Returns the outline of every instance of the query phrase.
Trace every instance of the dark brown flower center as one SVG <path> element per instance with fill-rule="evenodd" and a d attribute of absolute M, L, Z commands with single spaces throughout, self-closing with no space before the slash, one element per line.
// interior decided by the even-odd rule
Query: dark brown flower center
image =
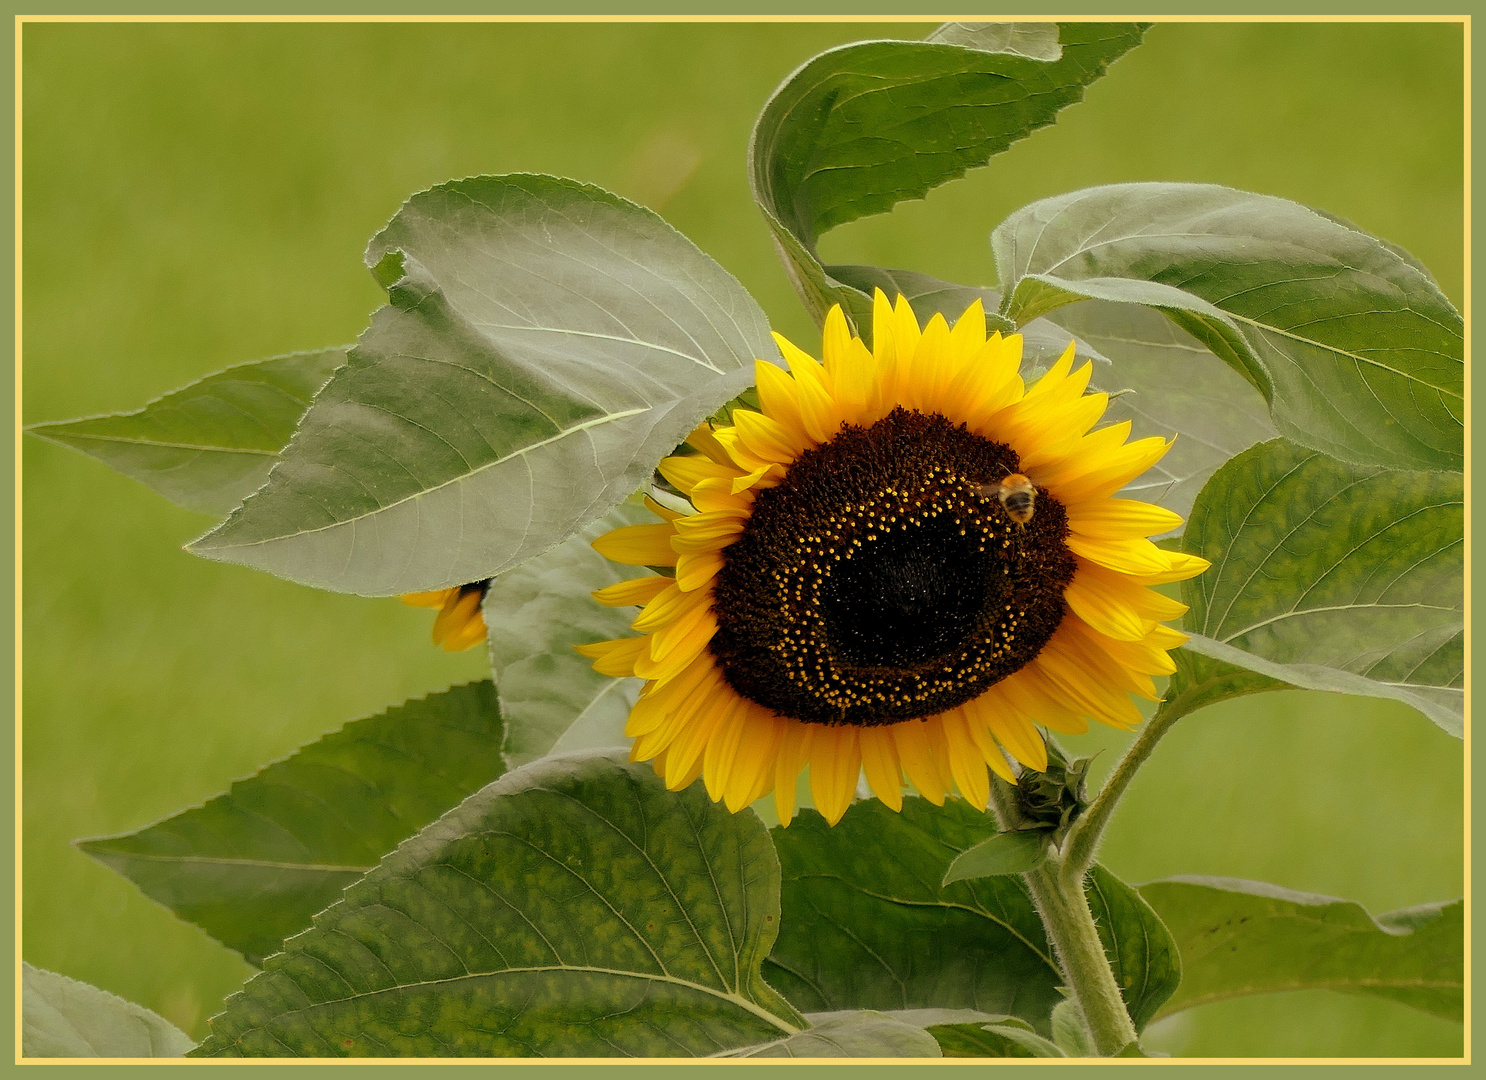
<path fill-rule="evenodd" d="M 926 415 L 899 408 L 871 427 L 845 426 L 833 439 L 800 455 L 779 485 L 760 492 L 745 530 L 727 549 L 715 585 L 714 608 L 719 626 L 710 646 L 731 688 L 783 715 L 816 724 L 885 725 L 933 714 L 969 701 L 1037 656 L 1064 616 L 1063 592 L 1075 572 L 1063 507 L 1039 488 L 1033 516 L 1024 526 L 1013 521 L 993 491 L 1002 477 L 1021 472 L 1017 455 L 1008 447 L 973 434 L 938 414 Z"/>

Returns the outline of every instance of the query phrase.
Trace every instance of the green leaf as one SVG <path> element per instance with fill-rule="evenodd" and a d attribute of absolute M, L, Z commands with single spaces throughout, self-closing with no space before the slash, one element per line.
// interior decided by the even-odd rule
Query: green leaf
<path fill-rule="evenodd" d="M 1184 960 L 1181 989 L 1162 1007 L 1161 1016 L 1233 996 L 1322 988 L 1385 998 L 1459 1023 L 1463 1020 L 1464 949 L 1462 901 L 1431 904 L 1372 917 L 1356 902 L 1292 891 L 1265 883 L 1217 877 L 1178 877 L 1140 885 L 1140 894 L 1156 908 L 1177 939 Z"/>
<path fill-rule="evenodd" d="M 1052 123 L 1060 110 L 1082 98 L 1084 88 L 1104 74 L 1107 65 L 1139 43 L 1145 28 L 1137 23 L 1060 24 L 1061 57 L 1050 62 L 1009 51 L 1011 37 L 1003 28 L 989 27 L 970 34 L 947 32 L 955 41 L 867 41 L 830 49 L 802 65 L 772 96 L 757 119 L 750 146 L 750 173 L 758 202 L 810 250 L 826 230 L 864 216 L 885 212 L 901 200 L 921 198 L 930 190 L 983 164 L 1038 128 Z"/>
<path fill-rule="evenodd" d="M 154 400 L 139 410 L 28 426 L 30 433 L 89 454 L 185 508 L 222 517 L 262 486 L 314 396 L 346 360 L 348 345 L 280 356 L 227 368 Z"/>
<path fill-rule="evenodd" d="M 1052 1027 L 1055 1043 L 1068 1057 L 1081 1058 L 1094 1058 L 1099 1056 L 1079 1006 L 1074 1000 L 1068 999 L 1059 1003 L 1052 1012 Z"/>
<path fill-rule="evenodd" d="M 1176 990 L 1183 979 L 1178 945 L 1157 913 L 1135 889 L 1121 881 L 1101 865 L 1095 865 L 1087 876 L 1086 893 L 1112 972 L 1137 1032 L 1142 1031 Z"/>
<path fill-rule="evenodd" d="M 1042 864 L 1048 856 L 1048 838 L 1043 832 L 1001 832 L 973 846 L 955 858 L 948 868 L 942 883 L 947 885 L 957 881 L 1027 872 Z"/>
<path fill-rule="evenodd" d="M 837 301 L 863 334 L 871 334 L 860 291 L 835 279 L 814 254 L 817 237 L 836 225 L 889 210 L 899 201 L 923 197 L 929 190 L 983 164 L 1035 130 L 1049 124 L 1119 57 L 1139 43 L 1145 27 L 1140 23 L 1059 24 L 1056 59 L 1046 31 L 1021 24 L 948 24 L 924 42 L 868 41 L 828 50 L 807 62 L 777 89 L 757 119 L 749 147 L 749 171 L 753 194 L 768 220 L 786 267 L 807 306 L 819 321 Z"/>
<path fill-rule="evenodd" d="M 1217 472 L 1196 501 L 1183 539 L 1185 549 L 1213 561 L 1213 568 L 1184 585 L 1183 598 L 1191 607 L 1185 624 L 1195 635 L 1178 678 L 1190 708 L 1242 693 L 1291 685 L 1403 700 L 1458 738 L 1463 732 L 1463 486 L 1460 474 L 1350 465 L 1280 439 L 1248 449 Z"/>
<path fill-rule="evenodd" d="M 628 636 L 636 609 L 601 607 L 589 593 L 645 571 L 621 567 L 598 555 L 589 542 L 614 528 L 656 520 L 654 514 L 628 501 L 583 528 L 578 534 L 492 582 L 483 607 L 504 728 L 504 754 L 512 769 L 553 752 L 628 745 L 623 732 L 640 683 L 633 679 L 618 679 L 594 672 L 591 661 L 574 651 L 573 645 Z"/>
<path fill-rule="evenodd" d="M 1057 24 L 1044 22 L 1024 23 L 961 23 L 952 22 L 943 24 L 928 35 L 925 40 L 934 43 L 957 45 L 992 52 L 1015 54 L 1043 61 L 1057 61 L 1062 55 Z"/>
<path fill-rule="evenodd" d="M 126 1058 L 181 1057 L 195 1045 L 189 1037 L 154 1012 L 92 986 L 22 962 L 22 983 L 21 1054 L 28 1058 Z"/>
<path fill-rule="evenodd" d="M 937 808 L 920 797 L 908 797 L 898 814 L 872 799 L 854 803 L 833 829 L 815 811 L 803 810 L 788 827 L 773 830 L 783 874 L 783 926 L 765 970 L 770 981 L 798 1005 L 812 1011 L 843 1010 L 966 1009 L 1018 1017 L 1046 1033 L 1062 980 L 1035 909 L 1020 876 L 1000 876 L 940 885 L 957 855 L 997 833 L 994 819 L 957 799 Z M 1137 1013 L 1154 1009 L 1169 991 L 1176 959 L 1158 919 L 1129 886 L 1097 867 L 1087 894 L 1119 981 Z"/>
<path fill-rule="evenodd" d="M 766 829 L 752 811 L 734 815 L 710 801 L 700 783 L 680 793 L 667 792 L 651 768 L 609 751 L 540 760 L 490 785 L 402 846 L 342 896 L 231 998 L 199 1056 L 703 1056 L 794 1034 L 805 1022 L 759 975 L 779 924 L 779 869 Z"/>
<path fill-rule="evenodd" d="M 135 883 L 144 893 L 259 965 L 288 937 L 310 926 L 312 915 L 328 905 L 394 847 L 502 773 L 500 716 L 490 681 L 456 687 L 347 724 L 206 803 L 131 834 L 78 841 L 78 848 Z"/>
<path fill-rule="evenodd" d="M 633 492 L 694 425 L 753 382 L 753 359 L 778 359 L 764 315 L 735 279 L 654 214 L 597 188 L 551 177 L 514 175 L 453 181 L 412 197 L 370 245 L 366 257 L 391 295 L 342 368 L 319 395 L 265 487 L 190 550 L 210 558 L 249 565 L 303 583 L 367 596 L 431 590 L 496 576 L 557 544 Z"/>
<path fill-rule="evenodd" d="M 812 1026 L 794 1035 L 764 1044 L 718 1055 L 730 1058 L 840 1058 L 863 1057 L 884 1058 L 941 1057 L 939 1045 L 933 1036 L 922 1028 L 880 1012 L 857 1011 L 811 1017 Z"/>
<path fill-rule="evenodd" d="M 1156 311 L 1136 305 L 1085 301 L 1028 324 L 1026 331 L 1039 324 L 1059 326 L 1107 360 L 1095 373 L 1094 382 L 1098 389 L 1114 392 L 1103 423 L 1132 422 L 1131 439 L 1176 436 L 1175 443 L 1159 463 L 1125 487 L 1120 494 L 1158 504 L 1186 517 L 1203 485 L 1220 466 L 1247 448 L 1276 435 L 1263 395 L 1192 336 Z"/>
<path fill-rule="evenodd" d="M 1377 239 L 1286 200 L 1202 184 L 1142 183 L 1092 188 L 1036 202 L 1009 216 L 992 234 L 999 279 L 1013 292 L 1006 314 L 1020 322 L 1081 297 L 1145 304 L 1163 310 L 1266 394 L 1279 432 L 1298 442 L 1348 460 L 1404 467 L 1459 470 L 1463 462 L 1463 326 L 1459 315 L 1431 279 Z"/>
<path fill-rule="evenodd" d="M 958 799 L 937 808 L 922 798 L 908 797 L 897 815 L 874 799 L 854 803 L 834 829 L 815 811 L 802 810 L 789 826 L 772 830 L 783 873 L 781 931 L 765 970 L 770 982 L 806 1010 L 950 1008 L 1017 1016 L 1045 1027 L 1060 981 L 1041 923 L 1020 877 L 997 877 L 940 885 L 953 858 L 996 832 L 995 820 Z"/>

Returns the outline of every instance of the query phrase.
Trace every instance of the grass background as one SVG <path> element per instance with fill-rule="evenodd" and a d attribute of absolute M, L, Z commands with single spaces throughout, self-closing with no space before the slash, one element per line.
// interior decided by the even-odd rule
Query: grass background
<path fill-rule="evenodd" d="M 922 37 L 929 25 L 26 25 L 23 42 L 24 415 L 28 422 L 125 409 L 227 364 L 355 339 L 382 296 L 360 263 L 361 247 L 410 193 L 455 176 L 533 170 L 589 180 L 653 207 L 741 279 L 781 331 L 806 344 L 816 334 L 787 283 L 747 189 L 743 157 L 753 117 L 777 82 L 819 49 L 869 36 Z M 201 800 L 347 719 L 486 673 L 480 650 L 449 657 L 427 644 L 429 612 L 307 589 L 180 551 L 211 524 L 79 454 L 29 438 L 24 448 L 24 957 L 151 1007 L 197 1037 L 249 966 L 69 846 L 74 838 L 133 829 Z M 1207 181 L 1279 195 L 1344 216 L 1421 257 L 1458 305 L 1463 291 L 1461 28 L 1439 24 L 1161 24 L 1057 123 L 963 180 L 824 239 L 826 259 L 907 267 L 970 284 L 994 280 L 986 235 L 1009 212 L 1033 199 L 1093 184 L 1137 180 Z M 1132 882 L 1184 872 L 1248 877 L 1359 900 L 1375 912 L 1461 894 L 1463 770 L 1460 744 L 1399 704 L 1293 692 L 1242 699 L 1183 720 L 1133 787 L 1103 853 L 1108 866 Z M 1389 1003 L 1314 991 L 1210 1004 L 1151 1029 L 1155 1047 L 1187 1055 L 1459 1055 L 1462 1028 Z M 1126 737 L 1092 731 L 1074 749 L 1106 748 L 1106 766 Z"/>

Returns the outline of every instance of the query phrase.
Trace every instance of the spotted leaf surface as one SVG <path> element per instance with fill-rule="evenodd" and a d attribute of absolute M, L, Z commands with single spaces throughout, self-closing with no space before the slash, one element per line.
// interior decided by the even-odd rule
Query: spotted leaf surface
<path fill-rule="evenodd" d="M 1361 231 L 1286 200 L 1203 184 L 1140 183 L 1091 188 L 1033 203 L 1009 216 L 992 234 L 999 280 L 1013 293 L 1007 314 L 1021 322 L 1083 297 L 1147 305 L 1165 311 L 1265 394 L 1281 435 L 1346 460 L 1397 467 L 1459 470 L 1463 463 L 1463 322 L 1432 279 L 1390 247 Z"/>
<path fill-rule="evenodd" d="M 186 509 L 224 516 L 262 485 L 315 395 L 346 360 L 348 346 L 284 355 L 227 368 L 156 399 L 139 410 L 29 426 L 29 432 L 88 454 L 147 486 Z"/>
<path fill-rule="evenodd" d="M 78 848 L 135 883 L 143 893 L 259 965 L 288 937 L 308 927 L 312 917 L 375 865 L 382 855 L 503 773 L 501 717 L 490 681 L 450 689 L 350 723 L 232 787 L 206 803 L 129 834 L 77 841 Z"/>
<path fill-rule="evenodd" d="M 997 832 L 993 818 L 957 799 L 937 808 L 921 798 L 908 797 L 900 815 L 874 800 L 856 802 L 833 829 L 815 811 L 801 811 L 789 828 L 773 830 L 783 872 L 783 927 L 765 970 L 768 979 L 798 1005 L 811 1011 L 957 1009 L 1021 1018 L 1046 1035 L 1061 980 L 1037 914 L 1020 876 L 1000 876 L 940 885 L 954 858 Z M 1134 1016 L 1149 1017 L 1174 987 L 1179 971 L 1174 948 L 1160 921 L 1129 887 L 1101 867 L 1094 868 L 1087 894 L 1116 976 Z"/>
<path fill-rule="evenodd" d="M 751 384 L 754 359 L 778 359 L 763 313 L 735 279 L 652 213 L 597 188 L 558 178 L 516 174 L 450 182 L 412 197 L 369 246 L 366 259 L 391 297 L 313 405 L 264 489 L 190 549 L 206 557 L 249 565 L 303 583 L 367 596 L 426 591 L 496 576 L 567 538 L 635 490 L 696 423 Z"/>
<path fill-rule="evenodd" d="M 710 801 L 701 785 L 670 794 L 647 765 L 628 763 L 622 754 L 594 752 L 536 762 L 495 782 L 400 847 L 299 934 L 228 1002 L 200 1056 L 696 1056 L 772 1041 L 795 1033 L 806 1023 L 758 974 L 779 925 L 779 869 L 767 831 L 752 812 L 734 815 Z"/>
<path fill-rule="evenodd" d="M 1196 703 L 1287 685 L 1397 699 L 1413 706 L 1456 737 L 1462 735 L 1464 683 L 1463 486 L 1460 474 L 1350 465 L 1281 439 L 1246 450 L 1214 475 L 1195 505 L 1183 539 L 1184 548 L 1212 561 L 1212 568 L 1183 586 L 1188 626 L 1197 634 L 1183 651 L 1179 690 Z"/>

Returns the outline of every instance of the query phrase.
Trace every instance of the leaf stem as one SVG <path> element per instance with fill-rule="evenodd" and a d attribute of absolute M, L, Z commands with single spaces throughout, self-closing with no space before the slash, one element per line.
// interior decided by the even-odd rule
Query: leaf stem
<path fill-rule="evenodd" d="M 1114 1056 L 1138 1038 L 1115 979 L 1084 892 L 1084 872 L 1070 873 L 1064 858 L 1053 852 L 1040 867 L 1022 875 L 1055 951 L 1062 974 L 1085 1019 L 1099 1055 Z M 1016 802 L 1015 788 L 992 777 L 991 805 L 1003 830 L 1020 822 L 1021 814 Z"/>
<path fill-rule="evenodd" d="M 1179 694 L 1176 698 L 1163 701 L 1154 714 L 1141 729 L 1111 773 L 1093 801 L 1071 828 L 1064 844 L 1062 860 L 1065 875 L 1081 879 L 1093 864 L 1098 843 L 1115 807 L 1139 769 L 1149 757 L 1156 745 L 1176 721 L 1188 712 L 1187 695 Z"/>

